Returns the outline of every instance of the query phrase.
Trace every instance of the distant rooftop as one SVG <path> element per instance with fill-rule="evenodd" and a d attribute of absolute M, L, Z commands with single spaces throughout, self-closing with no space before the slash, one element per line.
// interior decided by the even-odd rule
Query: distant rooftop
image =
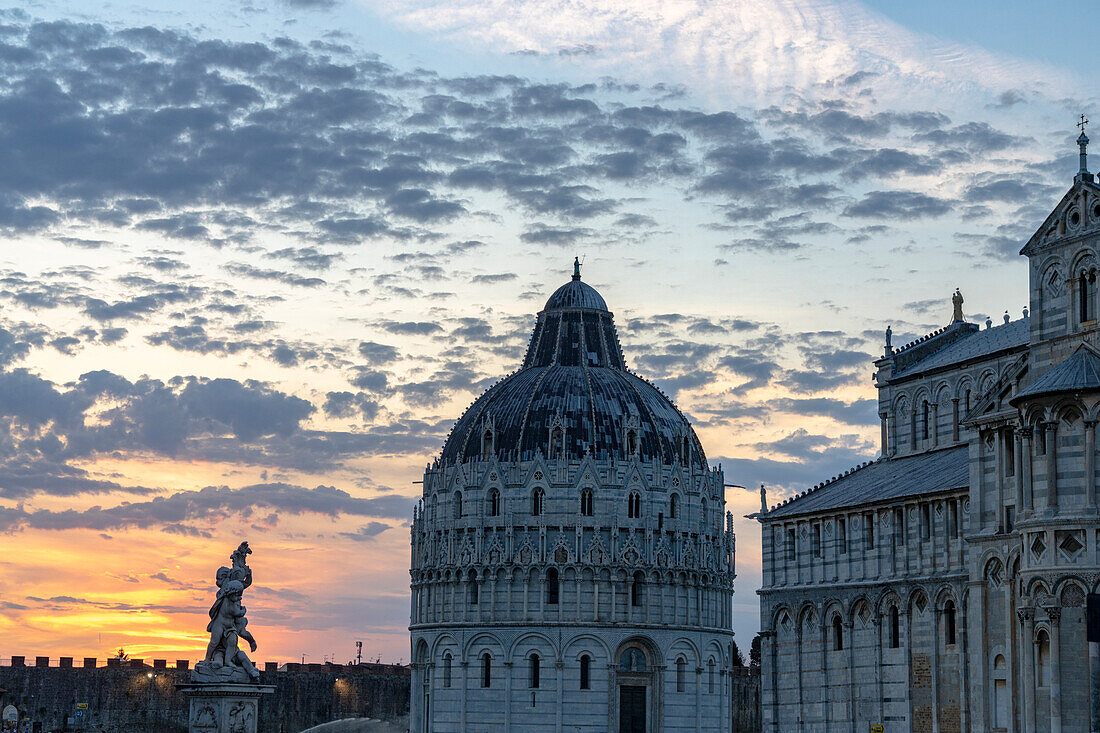
<path fill-rule="evenodd" d="M 948 344 L 891 376 L 891 380 L 925 372 L 987 356 L 1002 351 L 1025 346 L 1030 340 L 1030 317 L 1025 317 L 1014 321 L 975 332 Z"/>
<path fill-rule="evenodd" d="M 772 509 L 763 518 L 772 519 L 868 505 L 873 503 L 969 487 L 969 445 L 961 445 L 927 453 L 869 463 Z"/>
<path fill-rule="evenodd" d="M 1083 343 L 1072 355 L 1050 369 L 1011 399 L 1011 403 L 1015 404 L 1026 398 L 1031 397 L 1100 389 L 1100 355 Z"/>

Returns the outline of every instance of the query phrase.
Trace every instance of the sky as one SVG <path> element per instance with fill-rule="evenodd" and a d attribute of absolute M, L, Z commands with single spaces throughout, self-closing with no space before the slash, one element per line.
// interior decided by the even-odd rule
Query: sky
<path fill-rule="evenodd" d="M 1026 265 L 1017 252 L 1070 184 L 1077 165 L 1077 115 L 1099 114 L 1097 81 L 1081 72 L 1085 2 L 975 4 L 782 0 L 313 0 L 117 3 L 39 0 L 0 12 L 0 639 L 0 655 L 108 656 L 120 646 L 139 658 L 200 658 L 214 572 L 243 538 L 251 542 L 255 584 L 245 596 L 260 661 L 348 661 L 361 639 L 365 657 L 408 661 L 408 526 L 423 470 L 466 405 L 519 362 L 537 310 L 569 276 L 574 255 L 615 314 L 628 364 L 674 398 L 733 487 L 726 496 L 738 533 L 734 629 L 745 649 L 758 627 L 759 529 L 743 516 L 758 509 L 761 482 L 771 504 L 876 456 L 878 432 L 871 364 L 890 324 L 897 345 L 948 323 L 953 288 L 962 288 L 970 321 L 1020 317 L 1027 298 Z"/>

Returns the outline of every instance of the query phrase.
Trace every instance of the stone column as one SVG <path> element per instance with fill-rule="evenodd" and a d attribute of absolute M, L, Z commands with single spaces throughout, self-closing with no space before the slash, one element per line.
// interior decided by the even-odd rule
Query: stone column
<path fill-rule="evenodd" d="M 462 698 L 460 714 L 460 718 L 463 730 L 466 730 L 467 722 L 468 678 L 468 673 L 469 661 L 464 657 L 459 663 L 460 671 L 462 678 Z"/>
<path fill-rule="evenodd" d="M 967 616 L 975 619 L 973 634 L 974 641 L 972 653 L 975 671 L 973 677 L 976 681 L 979 694 L 974 696 L 973 719 L 971 724 L 973 729 L 984 731 L 989 727 L 987 714 L 989 683 L 986 674 L 986 648 L 984 636 L 985 586 L 983 580 L 975 580 L 968 583 L 970 591 L 968 597 L 974 605 L 974 613 Z"/>
<path fill-rule="evenodd" d="M 936 606 L 935 600 L 929 599 L 932 606 L 932 612 L 931 616 L 932 626 L 931 682 L 932 712 L 932 733 L 939 733 L 940 727 L 939 704 L 940 700 L 939 689 L 939 673 L 940 623 L 942 609 Z"/>
<path fill-rule="evenodd" d="M 882 634 L 883 618 L 881 613 L 877 611 L 873 617 L 873 623 L 875 627 L 876 637 L 876 656 L 877 664 L 876 685 L 877 691 L 876 696 L 877 720 L 883 721 L 885 715 L 884 700 L 884 687 L 883 672 L 884 670 Z M 855 732 L 856 728 L 856 717 L 853 711 L 853 720 L 852 731 Z"/>
<path fill-rule="evenodd" d="M 513 702 L 511 697 L 512 679 L 512 661 L 506 658 L 502 663 L 505 682 L 505 731 L 511 731 L 511 721 Z"/>
<path fill-rule="evenodd" d="M 564 705 L 563 698 L 563 689 L 564 681 L 563 677 L 564 661 L 560 657 L 555 660 L 555 665 L 557 673 L 557 694 L 556 717 L 556 733 L 562 733 L 563 729 L 563 709 Z"/>
<path fill-rule="evenodd" d="M 899 416 L 895 413 L 894 419 L 887 419 L 889 431 L 888 447 L 889 447 L 891 456 L 896 455 L 898 451 L 898 428 Z"/>
<path fill-rule="evenodd" d="M 1005 458 L 1005 431 L 998 429 L 994 432 L 995 438 L 994 445 L 995 467 L 995 475 L 994 484 L 996 495 L 991 503 L 994 514 L 993 528 L 995 532 L 1003 529 L 1003 522 L 1005 499 Z"/>
<path fill-rule="evenodd" d="M 1007 677 L 1006 681 L 1008 697 L 1010 704 L 1007 729 L 1008 733 L 1015 733 L 1016 729 L 1017 689 L 1016 656 L 1014 646 L 1016 636 L 1012 631 L 1015 626 L 1013 620 L 1016 603 L 1014 590 L 1015 584 L 1006 579 L 1004 627 L 1006 631 L 1006 655 Z"/>
<path fill-rule="evenodd" d="M 1061 733 L 1062 729 L 1060 682 L 1061 671 L 1060 666 L 1060 628 L 1061 608 L 1056 606 L 1046 608 L 1047 613 L 1050 620 L 1050 681 L 1049 685 L 1050 693 L 1050 733 Z"/>
<path fill-rule="evenodd" d="M 1024 504 L 1020 507 L 1030 513 L 1034 508 L 1034 497 L 1032 469 L 1033 465 L 1032 444 L 1032 430 L 1028 427 L 1022 427 L 1017 431 L 1021 441 L 1021 450 L 1022 470 L 1020 480 L 1024 496 Z"/>
<path fill-rule="evenodd" d="M 1095 441 L 1097 420 L 1085 420 L 1085 434 L 1084 461 L 1086 505 L 1090 510 L 1095 510 L 1096 506 L 1095 487 L 1095 460 L 1096 446 Z"/>
<path fill-rule="evenodd" d="M 773 630 L 761 632 L 761 641 L 762 647 L 766 643 L 771 661 L 771 693 L 772 725 L 771 729 L 765 726 L 764 731 L 779 732 L 779 713 L 778 682 L 779 672 L 777 664 L 778 650 L 777 633 Z M 764 658 L 764 649 L 762 648 L 761 659 L 762 663 Z"/>
<path fill-rule="evenodd" d="M 848 638 L 847 648 L 848 654 L 848 673 L 847 677 L 849 721 L 854 729 L 856 718 L 856 697 L 855 674 L 854 623 L 848 622 L 843 625 Z"/>
<path fill-rule="evenodd" d="M 968 604 L 963 600 L 963 595 L 960 591 L 960 601 L 957 609 L 958 621 L 958 642 L 957 646 L 959 657 L 959 665 L 962 688 L 960 695 L 960 719 L 962 731 L 970 731 L 969 671 L 968 620 Z"/>
<path fill-rule="evenodd" d="M 960 439 L 960 413 L 959 409 L 960 399 L 956 397 L 952 399 L 952 439 L 956 444 Z"/>
<path fill-rule="evenodd" d="M 1022 436 L 1019 429 L 1010 434 L 1014 442 L 1014 478 L 1016 486 L 1016 507 L 1017 519 L 1024 509 L 1024 494 L 1023 465 L 1024 461 Z"/>
<path fill-rule="evenodd" d="M 1034 666 L 1035 662 L 1034 625 L 1034 608 L 1025 606 L 1017 609 L 1021 638 L 1022 668 L 1023 702 L 1021 713 L 1021 727 L 1025 730 L 1035 730 L 1037 722 L 1035 718 L 1035 687 Z"/>
<path fill-rule="evenodd" d="M 930 404 L 931 412 L 931 429 L 932 447 L 935 448 L 939 446 L 938 429 L 938 412 L 939 406 L 938 401 Z"/>
<path fill-rule="evenodd" d="M 972 487 L 973 493 L 972 499 L 973 509 L 970 515 L 971 523 L 970 532 L 979 533 L 984 529 L 983 514 L 985 479 L 985 462 L 986 452 L 985 433 L 979 429 L 978 436 L 978 458 L 977 485 Z"/>
<path fill-rule="evenodd" d="M 1048 512 L 1058 513 L 1059 505 L 1057 478 L 1057 422 L 1045 422 L 1043 426 L 1045 431 L 1046 457 L 1047 501 Z"/>
<path fill-rule="evenodd" d="M 820 654 L 820 679 L 819 692 L 822 709 L 822 719 L 824 720 L 825 730 L 828 730 L 830 715 L 829 704 L 830 690 L 828 668 L 828 631 L 830 624 L 826 622 L 825 616 L 821 615 L 820 640 L 821 645 Z"/>

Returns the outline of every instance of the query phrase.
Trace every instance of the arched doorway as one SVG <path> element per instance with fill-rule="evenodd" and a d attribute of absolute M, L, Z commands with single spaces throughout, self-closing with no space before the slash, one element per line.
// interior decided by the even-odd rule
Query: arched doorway
<path fill-rule="evenodd" d="M 615 658 L 612 708 L 617 714 L 610 731 L 621 733 L 657 733 L 660 729 L 661 682 L 660 677 L 661 670 L 656 648 L 648 639 L 635 638 L 621 644 Z"/>

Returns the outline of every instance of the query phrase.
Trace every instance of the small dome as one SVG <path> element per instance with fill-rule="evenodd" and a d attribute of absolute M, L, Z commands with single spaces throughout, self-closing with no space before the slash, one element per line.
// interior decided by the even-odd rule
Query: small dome
<path fill-rule="evenodd" d="M 554 310 L 572 308 L 583 308 L 606 311 L 608 310 L 605 300 L 595 289 L 583 282 L 578 277 L 562 286 L 552 294 L 545 304 L 544 310 Z"/>

